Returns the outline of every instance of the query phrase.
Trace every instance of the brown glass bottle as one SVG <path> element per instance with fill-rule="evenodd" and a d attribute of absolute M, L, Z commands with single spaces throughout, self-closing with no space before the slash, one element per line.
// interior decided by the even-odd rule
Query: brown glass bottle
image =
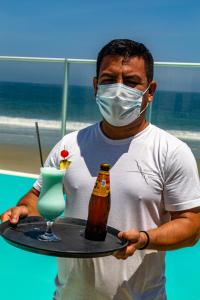
<path fill-rule="evenodd" d="M 106 163 L 102 163 L 100 166 L 100 170 L 89 202 L 87 223 L 85 231 L 85 238 L 92 240 L 101 241 L 105 240 L 107 232 L 107 222 L 110 209 L 110 180 L 109 173 L 110 165 Z"/>

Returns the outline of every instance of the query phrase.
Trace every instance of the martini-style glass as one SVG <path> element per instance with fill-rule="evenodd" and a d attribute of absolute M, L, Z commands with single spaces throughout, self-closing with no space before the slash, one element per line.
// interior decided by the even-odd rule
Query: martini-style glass
<path fill-rule="evenodd" d="M 38 240 L 45 241 L 57 241 L 62 240 L 54 234 L 52 230 L 53 223 L 56 217 L 57 217 L 63 213 L 65 206 L 65 202 L 63 192 L 63 178 L 66 170 L 59 170 L 55 168 L 51 167 L 43 167 L 40 169 L 42 178 L 42 187 L 38 201 L 37 208 L 41 215 L 45 218 L 47 222 L 47 226 L 46 231 L 44 234 L 38 236 Z"/>

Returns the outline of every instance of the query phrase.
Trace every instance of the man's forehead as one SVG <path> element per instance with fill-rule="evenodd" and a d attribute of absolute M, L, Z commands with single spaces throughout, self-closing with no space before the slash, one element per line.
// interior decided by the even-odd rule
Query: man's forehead
<path fill-rule="evenodd" d="M 138 68 L 145 69 L 145 63 L 143 58 L 142 57 L 134 56 L 129 56 L 111 55 L 106 55 L 102 60 L 100 67 L 100 72 L 106 69 L 110 69 L 120 67 L 128 67 L 133 70 Z"/>

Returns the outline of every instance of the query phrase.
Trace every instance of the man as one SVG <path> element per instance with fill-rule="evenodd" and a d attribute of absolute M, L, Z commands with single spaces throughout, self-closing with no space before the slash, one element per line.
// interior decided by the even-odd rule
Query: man
<path fill-rule="evenodd" d="M 71 163 L 65 175 L 64 186 L 68 199 L 64 216 L 87 218 L 88 204 L 99 168 L 100 163 L 105 162 L 111 164 L 111 207 L 108 224 L 124 231 L 118 236 L 129 239 L 130 243 L 123 251 L 117 252 L 112 256 L 93 259 L 59 259 L 56 281 L 57 288 L 54 299 L 59 300 L 107 300 L 111 299 L 118 300 L 140 299 L 144 300 L 166 300 L 165 289 L 164 263 L 165 251 L 193 245 L 198 241 L 200 229 L 200 187 L 196 161 L 187 145 L 160 129 L 148 123 L 145 117 L 145 111 L 152 100 L 156 87 L 156 83 L 153 79 L 153 58 L 148 49 L 142 44 L 129 40 L 124 39 L 112 41 L 102 48 L 97 58 L 97 73 L 94 79 L 94 89 L 97 103 L 103 118 L 101 122 L 79 131 L 68 134 L 54 147 L 46 162 L 46 166 L 53 166 L 58 168 L 62 159 L 61 152 L 65 149 L 68 153 Z M 38 214 L 36 206 L 42 182 L 40 178 L 34 185 L 33 189 L 21 199 L 17 206 L 4 213 L 2 221 L 9 220 L 14 223 L 18 222 L 19 216 L 34 215 Z"/>

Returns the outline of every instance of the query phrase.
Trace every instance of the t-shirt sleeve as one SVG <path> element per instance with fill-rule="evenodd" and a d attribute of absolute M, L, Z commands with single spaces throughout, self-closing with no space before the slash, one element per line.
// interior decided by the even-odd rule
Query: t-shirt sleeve
<path fill-rule="evenodd" d="M 45 167 L 54 167 L 58 169 L 59 167 L 59 153 L 61 141 L 57 143 L 48 156 L 44 164 Z M 33 185 L 34 188 L 39 191 L 41 190 L 42 183 L 42 179 L 41 175 L 40 175 Z"/>
<path fill-rule="evenodd" d="M 176 148 L 175 148 L 166 160 L 164 194 L 164 199 L 165 209 L 168 211 L 178 211 L 185 210 L 197 207 L 200 207 L 200 183 L 198 171 L 196 161 L 190 149 L 186 144 L 183 143 Z"/>

